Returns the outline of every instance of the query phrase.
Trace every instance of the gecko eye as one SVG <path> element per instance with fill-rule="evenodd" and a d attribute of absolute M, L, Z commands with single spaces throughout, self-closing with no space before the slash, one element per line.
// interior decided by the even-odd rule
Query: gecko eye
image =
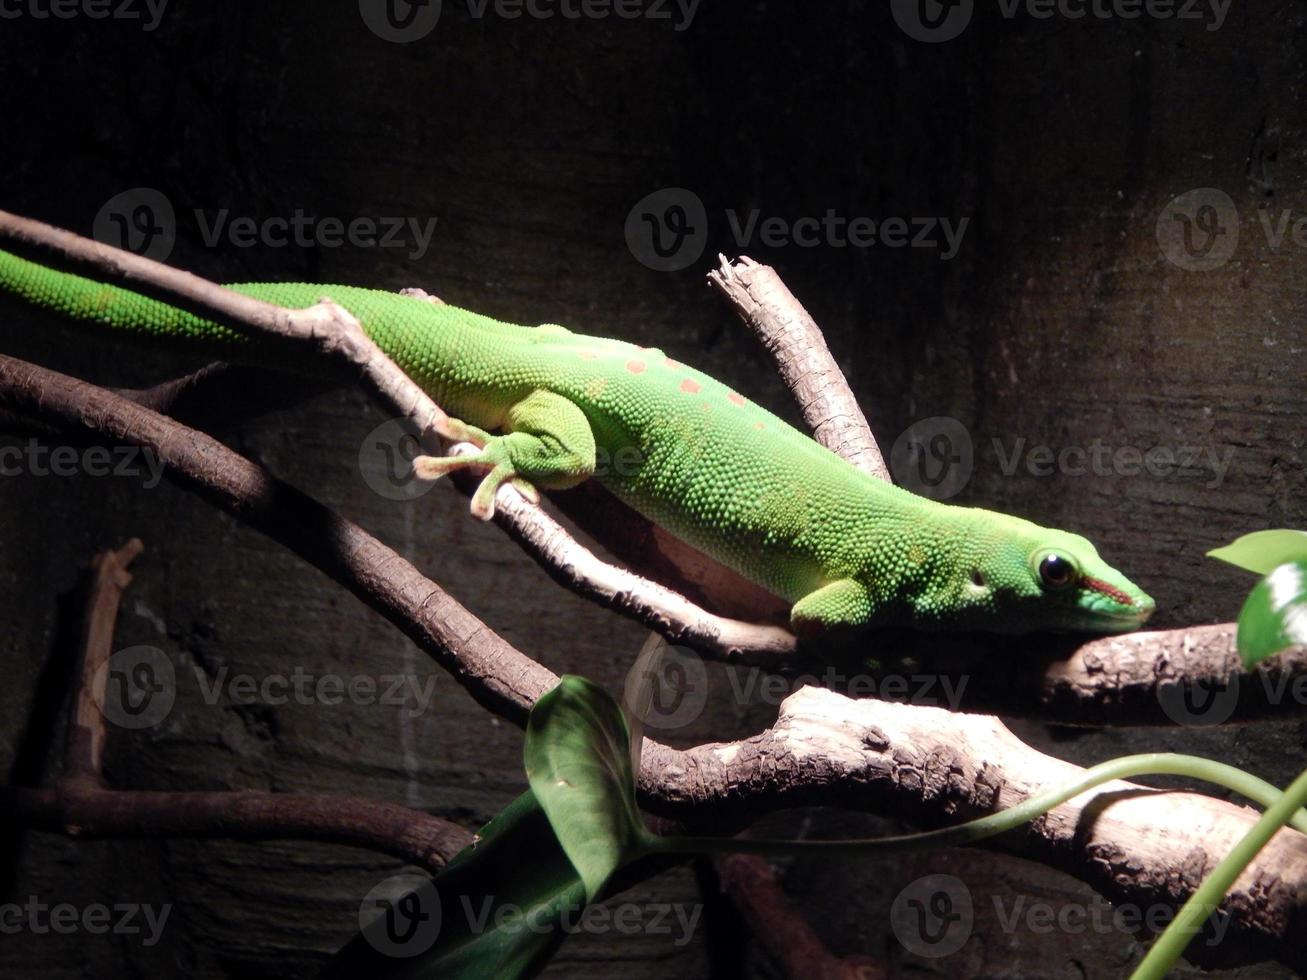
<path fill-rule="evenodd" d="M 1074 563 L 1070 560 L 1056 553 L 1048 553 L 1039 561 L 1038 570 L 1041 581 L 1046 588 L 1057 590 L 1063 589 L 1074 583 L 1077 579 L 1078 571 Z"/>

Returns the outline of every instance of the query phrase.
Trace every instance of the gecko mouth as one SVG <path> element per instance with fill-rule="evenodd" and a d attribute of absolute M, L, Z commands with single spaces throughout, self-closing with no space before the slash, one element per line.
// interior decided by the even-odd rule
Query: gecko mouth
<path fill-rule="evenodd" d="M 1124 606 L 1131 607 L 1135 605 L 1134 599 L 1127 592 L 1100 579 L 1084 576 L 1081 582 L 1082 586 L 1107 597 Z"/>
<path fill-rule="evenodd" d="M 1144 622 L 1154 611 L 1155 603 L 1149 596 L 1142 595 L 1135 597 L 1116 586 L 1102 580 L 1086 576 L 1081 581 L 1081 586 L 1108 601 L 1096 603 L 1091 607 L 1092 614 L 1099 619 L 1126 627 Z"/>

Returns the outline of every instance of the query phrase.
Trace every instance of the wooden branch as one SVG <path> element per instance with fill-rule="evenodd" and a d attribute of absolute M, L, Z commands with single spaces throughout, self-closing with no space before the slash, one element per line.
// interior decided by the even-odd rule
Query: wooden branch
<path fill-rule="evenodd" d="M 773 269 L 742 255 L 733 265 L 725 256 L 719 256 L 720 267 L 708 275 L 709 282 L 728 299 L 744 322 L 753 330 L 776 362 L 779 373 L 795 397 L 814 439 L 858 468 L 889 482 L 890 476 L 863 413 L 814 321 Z"/>
<path fill-rule="evenodd" d="M 326 573 L 395 624 L 465 686 L 483 706 L 522 725 L 533 702 L 557 682 L 556 676 L 514 649 L 393 550 L 311 498 L 279 480 L 210 437 L 99 388 L 13 358 L 0 355 L 0 408 L 84 430 L 110 441 L 148 447 L 177 482 L 278 541 Z"/>
<path fill-rule="evenodd" d="M 882 687 L 884 681 L 929 677 L 934 695 L 943 690 L 957 692 L 958 710 L 1043 719 L 1067 725 L 1160 725 L 1238 722 L 1300 714 L 1307 696 L 1307 650 L 1295 649 L 1264 662 L 1254 672 L 1246 672 L 1235 647 L 1233 623 L 1092 638 L 1043 636 L 1033 651 L 1031 639 L 975 634 L 894 634 L 877 646 L 880 668 L 843 671 Z M 498 523 L 556 581 L 712 659 L 792 673 L 820 672 L 821 665 L 796 659 L 789 631 L 712 614 L 679 592 L 599 559 L 546 512 L 508 491 L 497 499 Z M 555 495 L 568 517 L 590 519 L 590 528 L 606 541 L 620 534 L 619 549 L 644 536 L 648 553 L 660 554 L 668 539 L 640 517 L 597 488 Z M 179 395 L 194 394 L 196 401 L 183 404 L 208 419 L 210 403 L 231 403 L 225 379 L 244 387 L 277 375 L 212 365 L 198 373 L 140 392 L 123 393 L 155 411 L 177 412 Z M 700 579 L 681 588 L 702 589 L 710 601 L 715 579 Z M 477 481 L 455 478 L 456 485 L 469 494 Z M 668 571 L 664 563 L 653 562 L 652 574 Z M 1206 705 L 1206 711 L 1190 710 L 1189 703 Z"/>
<path fill-rule="evenodd" d="M 938 827 L 1008 808 L 1045 789 L 1068 781 L 1083 770 L 1027 747 L 995 718 L 867 699 L 857 701 L 811 685 L 785 699 L 774 727 L 739 742 L 703 745 L 681 752 L 646 744 L 640 784 L 644 800 L 656 813 L 719 833 L 745 825 L 763 810 L 832 804 L 898 816 L 918 824 Z M 1112 901 L 1142 906 L 1177 907 L 1257 820 L 1256 811 L 1196 793 L 1153 791 L 1120 780 L 1061 805 L 1025 828 L 1002 837 L 998 846 L 1065 871 L 1090 884 Z M 1280 832 L 1241 877 L 1220 907 L 1231 923 L 1225 943 L 1212 950 L 1195 943 L 1189 958 L 1243 963 L 1270 957 L 1299 969 L 1307 968 L 1307 948 L 1300 939 L 1307 916 L 1307 836 L 1289 828 Z"/>
<path fill-rule="evenodd" d="M 1026 748 L 992 718 L 975 718 L 876 701 L 856 701 L 809 687 L 785 701 L 778 724 L 751 740 L 678 752 L 651 742 L 641 774 L 641 794 L 652 805 L 672 814 L 684 810 L 693 820 L 716 819 L 718 828 L 771 807 L 805 803 L 867 806 L 914 814 L 921 823 L 939 822 L 1008 805 L 1078 770 Z M 553 675 L 524 658 L 375 540 L 211 440 L 114 396 L 8 358 L 0 361 L 0 407 L 153 448 L 175 478 L 290 546 L 374 606 L 440 659 L 483 704 L 520 724 L 528 705 L 553 683 Z M 1192 889 L 1201 870 L 1252 822 L 1246 811 L 1205 797 L 1170 793 L 1169 806 L 1182 801 L 1184 822 L 1137 809 L 1133 795 L 1104 808 L 1105 795 L 1098 793 L 1090 833 L 1080 825 L 1088 813 L 1074 801 L 1054 811 L 1028 831 L 1027 852 L 1090 880 L 1111 879 L 1101 887 L 1111 895 L 1133 897 L 1163 893 L 1176 902 Z M 1235 955 L 1252 960 L 1270 955 L 1292 963 L 1301 955 L 1288 944 L 1303 889 L 1302 836 L 1286 830 L 1251 871 L 1257 887 L 1236 889 L 1223 905 L 1235 926 Z M 1202 841 L 1175 833 L 1176 827 L 1203 826 Z M 1111 830 L 1099 840 L 1094 833 L 1102 825 Z M 1177 842 L 1189 845 L 1183 856 L 1176 852 Z M 439 609 L 437 624 L 427 617 Z"/>
<path fill-rule="evenodd" d="M 114 632 L 122 595 L 132 578 L 127 568 L 145 547 L 140 540 L 133 538 L 121 548 L 96 555 L 92 562 L 92 574 L 83 624 L 77 685 L 66 737 L 64 779 L 84 781 L 95 787 L 102 785 L 102 768 L 106 739 L 105 720 L 96 695 L 104 696 L 105 672 L 112 648 Z"/>
<path fill-rule="evenodd" d="M 324 296 L 315 307 L 292 311 L 224 288 L 192 274 L 37 221 L 0 211 L 0 241 L 22 253 L 35 253 L 44 262 L 72 267 L 100 281 L 114 282 L 246 334 L 260 334 L 296 342 L 360 377 L 366 385 L 401 417 L 411 419 L 420 432 L 449 436 L 447 415 L 378 348 L 351 313 Z"/>
<path fill-rule="evenodd" d="M 80 782 L 62 782 L 54 789 L 0 788 L 0 817 L 5 821 L 78 839 L 171 838 L 253 841 L 284 839 L 304 840 L 359 847 L 386 854 L 437 873 L 459 852 L 472 842 L 474 835 L 458 825 L 412 808 L 355 796 L 239 790 L 206 792 L 136 791 L 99 788 Z"/>
<path fill-rule="evenodd" d="M 752 855 L 734 854 L 715 857 L 712 862 L 722 890 L 753 928 L 757 940 L 794 980 L 888 980 L 889 974 L 884 964 L 862 955 L 839 957 L 833 954 L 813 929 L 802 912 L 793 907 L 774 871 L 766 860 Z"/>
<path fill-rule="evenodd" d="M 1174 830 L 1209 827 L 1221 805 L 1206 797 L 1185 797 L 1180 804 L 1144 795 L 1105 805 L 1112 792 L 1137 794 L 1137 788 L 1122 782 L 1086 798 L 1095 811 L 1076 810 L 1076 799 L 1033 822 L 1026 834 L 1030 850 L 1089 842 L 1090 882 L 1113 898 L 1123 891 L 1115 863 L 1125 849 L 1121 841 L 1145 842 L 1145 880 L 1153 880 L 1157 899 L 1169 903 L 1189 894 L 1247 831 L 1229 834 L 1214 843 L 1210 835 Z M 709 276 L 775 354 L 780 370 L 820 442 L 851 462 L 888 481 L 889 476 L 872 435 L 841 372 L 829 354 L 819 329 L 770 268 L 742 259 L 738 276 L 723 256 L 721 269 Z M 1103 704 L 1095 702 L 1110 681 L 1113 698 L 1129 700 L 1139 686 L 1154 696 L 1145 700 L 1176 723 L 1193 721 L 1191 703 L 1176 689 L 1172 698 L 1159 684 L 1175 676 L 1170 664 L 1177 644 L 1140 635 L 1101 639 L 1078 648 L 1068 660 L 1047 662 L 1040 701 L 1071 701 L 1080 720 L 1087 705 L 1101 719 Z M 988 759 L 998 771 L 977 771 L 974 786 L 985 790 L 985 807 L 1005 810 L 1010 804 L 1001 798 L 1003 784 L 1016 783 L 1045 759 L 1042 785 L 1054 785 L 1077 768 L 1040 755 L 1019 741 L 995 716 L 979 716 L 934 749 L 958 761 L 947 766 L 950 776 L 959 768 Z M 1307 837 L 1292 830 L 1277 837 L 1282 852 L 1264 870 L 1287 875 L 1271 885 L 1249 867 L 1222 903 L 1227 913 L 1254 911 L 1287 922 L 1302 914 L 1297 901 L 1307 880 Z M 856 713 L 844 699 L 816 705 L 818 749 L 823 759 L 841 761 L 856 757 L 848 749 L 900 742 L 920 752 L 931 744 L 923 732 L 910 730 L 924 721 L 920 707 L 870 713 L 878 720 L 898 720 L 909 727 L 898 739 L 886 740 L 884 730 L 864 725 L 861 738 L 848 739 L 847 724 L 856 735 Z M 1205 676 L 1237 679 L 1241 670 L 1231 627 L 1212 629 L 1198 642 L 1190 642 L 1199 631 L 1183 631 L 1183 651 L 1202 650 Z M 1227 686 L 1215 697 L 1202 699 L 1205 715 L 1215 707 L 1232 714 L 1238 695 Z M 1281 956 L 1307 962 L 1307 953 L 1297 944 L 1285 944 Z M 797 715 L 808 705 L 802 691 L 786 702 Z M 1021 756 L 1024 770 L 1003 772 L 1005 761 Z M 1292 671 L 1294 666 L 1282 658 L 1270 672 Z M 774 912 L 774 903 L 747 907 L 761 913 Z M 800 741 L 785 739 L 785 751 L 794 752 Z M 843 711 L 849 721 L 825 728 Z M 1129 858 L 1131 872 L 1140 871 L 1137 854 Z M 1083 836 L 1080 824 L 1087 818 L 1093 828 Z M 810 687 L 816 703 L 829 697 Z M 1196 870 L 1192 863 L 1197 848 L 1203 857 Z M 997 659 L 985 657 L 980 675 Z M 1015 652 L 1008 662 L 1029 663 Z M 1105 664 L 1121 670 L 1103 675 Z M 822 430 L 834 414 L 840 421 Z M 1074 858 L 1071 870 L 1085 871 Z M 787 721 L 783 711 L 776 731 Z M 1249 934 L 1246 921 L 1236 927 Z"/>
<path fill-rule="evenodd" d="M 798 645 L 789 630 L 714 615 L 673 590 L 602 560 L 575 539 L 545 511 L 511 490 L 497 495 L 495 522 L 558 583 L 658 632 L 672 643 L 684 644 L 712 658 L 760 666 L 775 666 L 792 660 Z"/>
<path fill-rule="evenodd" d="M 1209 633 L 1188 629 L 1134 634 L 1129 642 L 951 636 L 877 637 L 877 658 L 890 665 L 912 658 L 928 662 L 930 673 L 960 693 L 960 710 L 1001 712 L 1074 724 L 1149 724 L 1174 722 L 1188 688 L 1221 692 L 1215 707 L 1234 706 L 1224 721 L 1286 714 L 1301 707 L 1307 660 L 1300 652 L 1280 658 L 1255 674 L 1243 674 L 1235 661 L 1230 624 Z M 642 576 L 602 561 L 542 510 L 515 499 L 506 504 L 513 514 L 499 524 L 563 585 L 710 657 L 763 668 L 803 670 L 793 639 L 783 627 L 751 622 L 757 616 L 774 621 L 784 609 L 756 588 L 588 486 L 560 495 L 574 520 L 616 545 Z M 280 310 L 163 265 L 0 210 L 0 241 L 47 254 L 242 329 L 310 341 L 369 376 L 371 385 L 393 409 L 434 427 L 443 415 L 357 328 L 329 307 L 316 312 Z M 873 437 L 817 326 L 772 269 L 742 256 L 734 266 L 725 261 L 709 278 L 770 349 L 819 440 L 874 475 L 889 478 Z M 209 368 L 200 375 L 131 396 L 161 410 L 221 383 L 220 370 Z"/>
<path fill-rule="evenodd" d="M 0 242 L 57 266 L 70 266 L 99 280 L 114 282 L 244 333 L 296 341 L 360 375 L 369 389 L 401 417 L 411 419 L 420 431 L 454 439 L 447 415 L 380 350 L 348 311 L 324 297 L 316 306 L 301 310 L 287 309 L 231 291 L 192 274 L 37 221 L 0 211 Z M 557 554 L 565 552 L 585 564 L 586 573 L 560 579 L 611 608 L 663 631 L 671 641 L 700 644 L 705 653 L 766 664 L 794 648 L 794 639 L 779 630 L 718 617 L 672 591 L 635 578 L 630 572 L 600 561 L 539 509 L 516 507 L 516 517 L 500 522 L 529 552 L 537 553 L 546 537 Z M 142 402 L 169 403 L 184 393 L 191 382 L 186 381 L 142 394 Z M 408 295 L 438 303 L 438 299 L 414 289 Z M 506 489 L 495 504 L 514 495 Z M 630 600 L 620 596 L 634 587 Z"/>
<path fill-rule="evenodd" d="M 852 464 L 889 483 L 890 475 L 866 419 L 815 322 L 772 269 L 743 256 L 734 266 L 722 255 L 719 268 L 708 274 L 709 283 L 721 291 L 773 357 L 779 373 L 795 398 L 814 439 Z M 795 980 L 807 975 L 876 977 L 886 973 L 879 964 L 845 962 L 832 955 L 801 913 L 791 907 L 767 860 L 749 855 L 732 855 L 715 860 L 725 891 L 753 926 L 757 937 Z"/>
<path fill-rule="evenodd" d="M 122 595 L 132 578 L 127 568 L 145 547 L 137 538 L 122 547 L 96 555 L 92 562 L 73 705 L 65 746 L 63 773 L 53 789 L 0 786 L 0 819 L 24 826 L 81 839 L 177 837 L 245 840 L 300 839 L 369 848 L 437 872 L 474 839 L 472 833 L 450 822 L 414 809 L 353 796 L 249 791 L 205 792 L 158 792 L 115 790 L 105 786 L 102 769 L 107 733 L 103 709 L 114 630 Z"/>
<path fill-rule="evenodd" d="M 647 741 L 639 781 L 642 801 L 654 810 L 720 833 L 772 809 L 799 805 L 844 806 L 907 817 L 923 824 L 950 823 L 1012 804 L 1080 771 L 1022 745 L 992 718 L 872 700 L 855 700 L 809 686 L 784 701 L 775 726 L 749 739 L 681 751 Z M 211 439 L 110 393 L 14 359 L 0 356 L 0 406 L 62 426 L 153 449 L 174 479 L 263 531 L 327 573 L 391 621 L 445 666 L 488 709 L 520 725 L 529 706 L 556 682 L 555 676 L 507 644 L 399 556 L 338 516 Z M 1199 877 L 1255 820 L 1250 810 L 1192 793 L 1145 794 L 1160 801 L 1142 810 L 1134 797 L 1111 802 L 1100 792 L 1091 808 L 1075 800 L 1056 809 L 1026 832 L 1023 854 L 1073 873 L 1119 901 L 1178 903 L 1191 892 Z M 1271 957 L 1293 964 L 1302 959 L 1296 936 L 1307 910 L 1307 837 L 1284 830 L 1256 862 L 1222 908 L 1230 911 L 1233 931 L 1222 953 L 1250 962 Z"/>

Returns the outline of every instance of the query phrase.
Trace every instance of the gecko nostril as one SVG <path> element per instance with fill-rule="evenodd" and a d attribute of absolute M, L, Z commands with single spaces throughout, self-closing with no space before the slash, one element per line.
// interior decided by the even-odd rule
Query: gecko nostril
<path fill-rule="evenodd" d="M 972 584 L 978 588 L 984 588 L 986 584 L 986 580 L 983 572 L 979 569 L 973 569 L 970 576 Z"/>

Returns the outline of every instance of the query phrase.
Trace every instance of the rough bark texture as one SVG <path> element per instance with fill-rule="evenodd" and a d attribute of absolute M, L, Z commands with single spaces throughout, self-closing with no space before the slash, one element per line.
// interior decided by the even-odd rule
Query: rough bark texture
<path fill-rule="evenodd" d="M 820 325 L 885 449 L 917 419 L 951 415 L 968 429 L 975 469 L 957 500 L 1002 508 L 1084 532 L 1159 599 L 1158 627 L 1220 622 L 1235 615 L 1250 580 L 1201 556 L 1236 533 L 1264 526 L 1304 526 L 1304 247 L 1288 233 L 1277 248 L 1263 228 L 1304 213 L 1303 18 L 1292 0 L 1234 6 L 1218 31 L 1187 21 L 1004 18 L 986 9 L 957 41 L 927 46 L 907 38 L 880 3 L 703 8 L 684 32 L 663 21 L 475 18 L 449 2 L 434 34 L 408 47 L 381 42 L 362 26 L 356 5 L 206 5 L 174 0 L 156 32 L 119 20 L 6 19 L 0 38 L 0 84 L 8 95 L 0 206 L 85 232 L 112 196 L 139 185 L 162 189 L 179 214 L 173 263 L 221 280 L 297 278 L 425 288 L 447 300 L 521 322 L 555 321 L 668 349 L 797 420 L 764 352 L 702 283 L 719 250 L 774 264 Z M 179 666 L 179 701 L 160 727 L 111 735 L 106 766 L 115 785 L 147 789 L 290 789 L 361 794 L 423 808 L 474 827 L 521 790 L 518 732 L 493 720 L 386 624 L 278 547 L 163 482 L 27 475 L 0 479 L 1 758 L 16 783 L 50 776 L 78 610 L 67 601 L 80 560 L 136 534 L 147 543 L 119 627 L 119 645 L 156 644 Z M 7 843 L 2 900 L 175 904 L 160 944 L 129 935 L 9 935 L 0 944 L 0 971 L 12 976 L 306 976 L 356 920 L 360 896 L 397 867 L 356 851 L 312 845 L 69 841 L 34 834 Z M 563 592 L 496 531 L 467 520 L 464 500 L 444 487 L 407 502 L 374 492 L 356 460 L 382 415 L 358 393 L 340 392 L 221 431 L 222 438 L 359 521 L 549 669 L 584 673 L 617 690 L 643 631 Z M 1001 854 L 949 854 L 791 864 L 783 882 L 836 954 L 873 953 L 952 976 L 1119 976 L 1139 951 L 1123 928 L 1046 929 L 1013 907 L 1093 908 L 1091 890 Z M 1217 755 L 1283 784 L 1301 766 L 1302 724 L 1292 719 L 1234 728 L 1073 732 L 1020 724 L 1019 735 L 1082 764 L 1150 746 Z M 723 961 L 769 977 L 775 966 L 726 921 L 677 946 L 666 935 L 582 936 L 563 946 L 557 976 L 703 976 Z M 960 254 L 946 263 L 934 249 L 789 247 L 732 238 L 755 206 L 762 216 L 970 217 Z M 235 217 L 393 215 L 439 219 L 431 250 L 246 246 L 203 236 L 225 207 Z M 88 338 L 1 305 L 5 349 L 108 384 L 148 384 L 197 363 Z M 217 680 L 286 674 L 297 665 L 315 676 L 405 674 L 436 684 L 430 707 L 245 702 L 225 686 L 212 704 L 203 695 Z M 954 957 L 934 961 L 901 952 L 890 925 L 893 898 L 917 876 L 948 872 L 968 884 L 977 910 L 973 939 Z M 704 255 L 682 272 L 656 273 L 633 259 L 622 234 L 625 216 L 646 193 L 675 185 L 695 191 L 709 215 Z M 1207 186 L 1229 193 L 1241 214 L 1238 249 L 1223 267 L 1190 273 L 1166 261 L 1155 238 L 1159 215 L 1176 194 Z M 1137 472 L 1128 453 L 1100 472 L 1032 474 L 1032 447 L 1092 449 L 1097 439 L 1113 451 L 1192 447 L 1234 454 L 1222 478 L 1206 456 L 1166 474 Z M 681 734 L 685 745 L 754 733 L 772 721 L 770 705 L 740 704 L 716 667 L 708 710 Z M 699 903 L 694 877 L 680 869 L 640 887 L 634 901 Z M 823 832 L 880 830 L 853 816 Z M 1239 976 L 1282 976 L 1273 966 Z"/>

